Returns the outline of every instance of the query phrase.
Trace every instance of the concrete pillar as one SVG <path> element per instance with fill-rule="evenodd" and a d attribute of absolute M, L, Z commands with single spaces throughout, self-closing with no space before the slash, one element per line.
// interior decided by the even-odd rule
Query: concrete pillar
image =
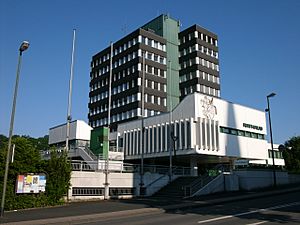
<path fill-rule="evenodd" d="M 197 160 L 195 157 L 191 156 L 190 161 L 191 175 L 194 176 L 198 176 L 198 173 Z"/>

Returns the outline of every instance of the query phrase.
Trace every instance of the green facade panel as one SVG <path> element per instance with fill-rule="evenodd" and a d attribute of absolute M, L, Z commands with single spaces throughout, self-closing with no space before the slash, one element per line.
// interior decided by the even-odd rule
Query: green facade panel
<path fill-rule="evenodd" d="M 161 15 L 143 26 L 142 28 L 147 30 L 148 29 L 155 31 L 156 34 L 165 38 L 167 42 L 166 46 L 167 58 L 167 105 L 168 111 L 173 110 L 178 104 L 180 100 L 179 79 L 179 47 L 178 49 L 179 43 L 178 34 L 180 30 L 180 22 L 171 18 L 167 15 Z"/>
<path fill-rule="evenodd" d="M 91 131 L 91 135 L 90 148 L 93 153 L 97 156 L 101 156 L 105 159 L 107 158 L 108 154 L 109 145 L 108 140 L 108 128 L 106 127 L 98 127 L 100 128 L 95 128 L 95 129 Z"/>

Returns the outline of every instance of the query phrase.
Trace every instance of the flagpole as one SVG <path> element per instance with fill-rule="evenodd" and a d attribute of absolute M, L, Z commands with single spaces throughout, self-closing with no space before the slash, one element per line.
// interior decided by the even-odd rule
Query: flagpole
<path fill-rule="evenodd" d="M 70 127 L 70 123 L 72 119 L 71 114 L 72 95 L 72 91 L 73 75 L 74 61 L 75 43 L 76 29 L 73 29 L 73 36 L 72 49 L 71 62 L 70 73 L 69 88 L 68 105 L 67 116 L 66 133 L 66 152 L 70 151 L 69 150 L 69 145 Z"/>

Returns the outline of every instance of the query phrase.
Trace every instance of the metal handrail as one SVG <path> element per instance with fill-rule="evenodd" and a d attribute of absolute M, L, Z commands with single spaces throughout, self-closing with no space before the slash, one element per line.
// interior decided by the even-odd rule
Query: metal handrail
<path fill-rule="evenodd" d="M 191 196 L 211 181 L 216 178 L 219 174 L 216 176 L 209 176 L 207 172 L 203 177 L 203 175 L 198 178 L 188 185 L 184 186 L 184 190 L 185 196 Z"/>
<path fill-rule="evenodd" d="M 147 184 L 145 188 L 147 188 L 151 186 L 155 183 L 162 179 L 163 178 L 168 176 L 166 175 L 162 175 L 150 183 L 148 184 Z"/>

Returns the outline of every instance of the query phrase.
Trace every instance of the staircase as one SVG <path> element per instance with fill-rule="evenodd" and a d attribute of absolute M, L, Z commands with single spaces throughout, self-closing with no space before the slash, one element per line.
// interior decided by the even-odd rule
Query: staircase
<path fill-rule="evenodd" d="M 153 195 L 152 198 L 160 198 L 165 199 L 163 198 L 178 199 L 182 199 L 184 196 L 184 187 L 188 185 L 194 181 L 198 177 L 190 176 L 186 176 L 184 177 L 180 177 L 165 186 Z"/>

